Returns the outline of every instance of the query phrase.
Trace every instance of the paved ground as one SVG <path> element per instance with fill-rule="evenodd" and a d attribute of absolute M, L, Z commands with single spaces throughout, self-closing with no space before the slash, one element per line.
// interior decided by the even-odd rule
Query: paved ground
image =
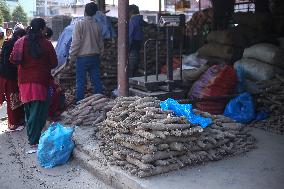
<path fill-rule="evenodd" d="M 1 107 L 0 105 L 0 119 L 7 116 L 6 113 L 6 103 L 5 101 Z"/>
<path fill-rule="evenodd" d="M 94 176 L 80 167 L 76 161 L 72 160 L 68 164 L 50 169 L 44 169 L 40 167 L 38 163 L 36 158 L 36 154 L 25 154 L 30 148 L 27 143 L 25 130 L 17 132 L 9 133 L 4 131 L 7 126 L 5 122 L 0 122 L 0 189 L 43 189 L 47 188 L 58 189 L 62 189 L 66 188 L 71 189 L 86 189 L 90 188 L 101 189 L 110 189 L 110 187 L 97 180 Z"/>

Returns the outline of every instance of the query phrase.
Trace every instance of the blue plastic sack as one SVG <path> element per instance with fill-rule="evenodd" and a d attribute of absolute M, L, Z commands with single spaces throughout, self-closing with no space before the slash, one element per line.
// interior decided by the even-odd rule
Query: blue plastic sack
<path fill-rule="evenodd" d="M 45 168 L 51 168 L 55 166 L 65 164 L 68 160 L 69 159 L 74 147 L 74 143 L 72 140 L 72 135 L 74 130 L 73 128 L 63 127 L 61 124 L 57 123 L 53 123 L 55 124 L 51 124 L 49 128 L 42 134 L 40 139 L 39 142 L 37 154 L 38 160 L 41 166 Z"/>
<path fill-rule="evenodd" d="M 255 119 L 255 111 L 253 99 L 251 95 L 252 94 L 245 92 L 247 93 L 243 93 L 238 96 L 230 101 L 227 105 L 224 112 L 224 115 L 238 122 L 243 123 L 248 123 Z"/>
<path fill-rule="evenodd" d="M 192 105 L 190 104 L 179 104 L 176 100 L 169 98 L 167 100 L 163 101 L 160 103 L 160 107 L 164 110 L 172 110 L 175 114 L 177 116 L 184 116 L 190 123 L 194 124 L 199 125 L 203 128 L 204 128 L 211 124 L 212 122 L 213 121 L 209 118 L 205 118 L 199 115 L 196 115 L 193 111 Z"/>

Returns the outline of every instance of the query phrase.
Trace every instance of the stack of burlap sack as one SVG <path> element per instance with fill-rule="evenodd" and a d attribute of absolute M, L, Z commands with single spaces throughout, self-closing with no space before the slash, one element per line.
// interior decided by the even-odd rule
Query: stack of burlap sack
<path fill-rule="evenodd" d="M 259 43 L 261 44 L 257 44 L 245 49 L 243 54 L 243 58 L 235 63 L 234 65 L 235 69 L 241 69 L 244 73 L 246 79 L 246 83 L 249 83 L 251 81 L 255 81 L 253 82 L 260 81 L 269 80 L 274 78 L 276 74 L 280 74 L 280 75 L 284 73 L 284 50 L 274 45 L 265 43 Z"/>
<path fill-rule="evenodd" d="M 264 111 L 268 113 L 268 118 L 263 120 L 258 121 L 254 121 L 251 125 L 265 130 L 279 134 L 284 134 L 283 112 L 284 92 L 283 88 L 284 84 L 284 80 L 283 76 L 284 70 L 284 50 L 276 46 L 271 44 L 261 43 L 252 46 L 244 50 L 243 58 L 235 63 L 234 66 L 238 73 L 242 72 L 244 77 L 244 82 L 245 90 L 249 92 L 258 94 L 255 99 L 256 104 L 255 105 L 257 111 Z"/>
<path fill-rule="evenodd" d="M 201 47 L 198 51 L 198 56 L 203 58 L 214 59 L 220 59 L 227 63 L 233 63 L 241 58 L 243 53 L 244 48 L 248 47 L 254 44 L 270 40 L 271 22 L 269 14 L 261 13 L 244 13 L 238 12 L 233 15 L 234 27 L 230 28 L 226 30 L 218 31 L 213 31 L 208 34 L 207 39 L 208 43 Z"/>
<path fill-rule="evenodd" d="M 213 31 L 208 34 L 207 39 L 208 43 L 201 47 L 198 51 L 198 56 L 202 58 L 211 59 L 220 59 L 225 61 L 223 62 L 232 62 L 237 60 L 241 58 L 243 50 L 243 47 L 246 45 L 244 40 L 236 28 L 232 28 L 227 30 L 221 31 Z"/>

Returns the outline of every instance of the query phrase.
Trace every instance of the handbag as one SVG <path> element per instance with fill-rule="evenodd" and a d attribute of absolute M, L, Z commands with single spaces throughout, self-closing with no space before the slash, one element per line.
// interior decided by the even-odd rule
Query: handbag
<path fill-rule="evenodd" d="M 19 95 L 18 91 L 17 93 L 11 93 L 10 95 L 10 99 L 11 109 L 14 110 L 18 108 L 24 104 L 20 101 Z"/>

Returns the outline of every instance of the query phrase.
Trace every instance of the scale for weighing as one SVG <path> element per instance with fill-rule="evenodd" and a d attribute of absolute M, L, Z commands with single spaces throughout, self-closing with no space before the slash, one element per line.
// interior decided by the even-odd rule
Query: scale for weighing
<path fill-rule="evenodd" d="M 166 32 L 166 39 L 148 39 L 144 44 L 144 76 L 138 77 L 129 78 L 129 91 L 131 95 L 144 96 L 155 96 L 162 100 L 170 97 L 173 98 L 183 98 L 185 92 L 178 87 L 182 82 L 182 42 L 180 37 L 179 42 L 179 46 L 180 70 L 180 75 L 179 79 L 173 79 L 173 61 L 174 41 L 176 37 L 174 36 L 175 30 L 179 29 L 183 29 L 185 25 L 185 19 L 184 15 L 162 15 L 159 20 L 158 27 L 158 31 L 163 28 Z M 147 75 L 147 48 L 150 43 L 156 43 L 156 75 Z M 167 67 L 167 74 L 159 74 L 159 51 L 158 53 L 159 46 L 159 42 L 165 41 L 167 49 L 166 59 Z"/>

